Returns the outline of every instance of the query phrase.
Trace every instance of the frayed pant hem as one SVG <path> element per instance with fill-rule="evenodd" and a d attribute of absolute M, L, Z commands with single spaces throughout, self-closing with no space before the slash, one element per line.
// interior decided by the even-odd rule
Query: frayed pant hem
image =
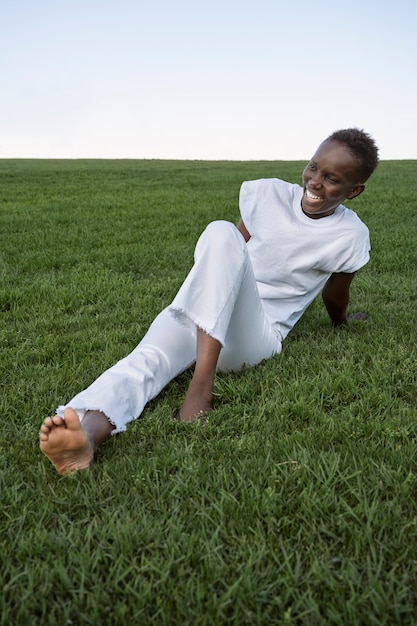
<path fill-rule="evenodd" d="M 202 330 L 208 335 L 220 343 L 223 348 L 224 346 L 224 340 L 216 334 L 216 332 L 208 328 L 198 320 L 196 319 L 189 313 L 182 308 L 170 306 L 169 311 L 176 321 L 187 328 L 191 331 L 195 331 L 196 328 L 200 328 Z"/>
<path fill-rule="evenodd" d="M 121 424 L 118 424 L 118 420 L 115 419 L 108 416 L 107 412 L 101 407 L 95 406 L 89 406 L 85 408 L 77 408 L 69 404 L 70 405 L 62 405 L 57 408 L 56 413 L 60 417 L 64 418 L 64 412 L 66 408 L 72 408 L 77 414 L 81 423 L 83 421 L 85 414 L 89 411 L 97 411 L 103 413 L 107 419 L 114 428 L 111 432 L 112 436 L 125 431 L 128 423 L 135 418 L 131 418 L 127 421 L 125 421 Z"/>

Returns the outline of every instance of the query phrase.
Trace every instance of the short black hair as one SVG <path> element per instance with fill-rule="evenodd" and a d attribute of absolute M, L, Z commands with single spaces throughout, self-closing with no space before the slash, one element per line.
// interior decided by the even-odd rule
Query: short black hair
<path fill-rule="evenodd" d="M 350 128 L 335 131 L 328 137 L 326 141 L 333 141 L 338 143 L 347 147 L 351 153 L 359 161 L 359 170 L 362 184 L 368 179 L 377 167 L 379 161 L 378 152 L 378 148 L 374 140 L 369 134 L 362 130 L 357 128 Z"/>

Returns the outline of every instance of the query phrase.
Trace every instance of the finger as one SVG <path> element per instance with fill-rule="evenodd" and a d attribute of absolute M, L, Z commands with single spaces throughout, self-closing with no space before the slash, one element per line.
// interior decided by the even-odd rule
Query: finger
<path fill-rule="evenodd" d="M 358 313 L 353 313 L 347 316 L 347 318 L 348 322 L 353 321 L 362 321 L 367 319 L 368 317 L 368 315 L 366 313 L 362 312 L 356 312 Z"/>

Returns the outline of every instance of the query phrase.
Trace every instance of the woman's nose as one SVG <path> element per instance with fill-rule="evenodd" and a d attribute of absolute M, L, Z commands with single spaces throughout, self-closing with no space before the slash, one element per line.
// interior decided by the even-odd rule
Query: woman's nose
<path fill-rule="evenodd" d="M 317 187 L 321 186 L 321 178 L 319 174 L 319 173 L 315 172 L 311 177 L 309 182 L 310 186 Z"/>

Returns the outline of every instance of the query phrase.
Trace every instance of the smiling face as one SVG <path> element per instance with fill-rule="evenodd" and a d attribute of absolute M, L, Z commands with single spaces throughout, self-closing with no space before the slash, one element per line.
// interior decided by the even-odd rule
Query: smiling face
<path fill-rule="evenodd" d="M 310 218 L 317 219 L 331 215 L 346 198 L 351 199 L 361 194 L 365 187 L 360 181 L 359 166 L 358 162 L 346 146 L 337 142 L 326 140 L 319 147 L 303 173 L 303 183 L 304 191 L 301 203 L 302 210 Z"/>

